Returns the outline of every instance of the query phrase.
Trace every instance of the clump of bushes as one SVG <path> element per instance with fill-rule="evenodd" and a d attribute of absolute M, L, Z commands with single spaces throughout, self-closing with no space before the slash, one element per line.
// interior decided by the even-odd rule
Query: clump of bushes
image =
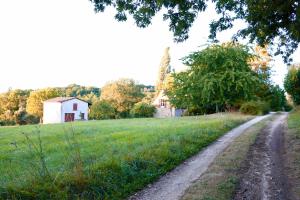
<path fill-rule="evenodd" d="M 93 119 L 99 120 L 106 119 L 112 119 L 116 118 L 117 112 L 116 114 L 116 109 L 108 102 L 104 100 L 94 102 L 90 109 L 90 118 Z"/>
<path fill-rule="evenodd" d="M 256 115 L 263 115 L 269 113 L 270 109 L 270 105 L 266 102 L 262 101 L 251 101 L 243 103 L 240 109 L 240 113 L 241 112 L 245 114 Z"/>
<path fill-rule="evenodd" d="M 291 97 L 295 105 L 300 105 L 300 64 L 296 65 L 292 65 L 289 70 L 285 78 L 284 83 L 284 87 L 286 91 Z"/>
<path fill-rule="evenodd" d="M 155 106 L 145 103 L 141 102 L 140 102 L 138 103 L 136 103 L 132 109 L 131 108 L 130 115 L 133 117 L 139 118 L 146 117 L 153 117 L 154 114 L 156 110 Z"/>
<path fill-rule="evenodd" d="M 20 111 L 11 112 L 7 112 L 4 114 L 0 115 L 0 126 L 5 126 L 20 125 L 37 124 L 40 122 L 40 118 L 37 116 L 29 114 L 26 111 L 22 110 L 18 110 Z"/>

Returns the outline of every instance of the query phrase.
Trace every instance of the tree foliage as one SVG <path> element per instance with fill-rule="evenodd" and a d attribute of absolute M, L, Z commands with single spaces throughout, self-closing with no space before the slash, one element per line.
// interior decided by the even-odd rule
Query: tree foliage
<path fill-rule="evenodd" d="M 117 114 L 115 109 L 109 102 L 105 101 L 96 101 L 98 102 L 94 102 L 90 108 L 90 115 L 89 115 L 91 119 L 101 120 L 102 119 L 111 119 L 116 118 L 116 116 Z"/>
<path fill-rule="evenodd" d="M 106 84 L 101 90 L 101 100 L 104 100 L 112 104 L 121 115 L 123 117 L 129 115 L 129 111 L 130 111 L 134 104 L 142 100 L 143 96 L 144 96 L 141 90 L 137 85 L 134 80 L 130 79 L 119 79 L 119 80 Z"/>
<path fill-rule="evenodd" d="M 217 31 L 225 30 L 232 27 L 234 21 L 239 19 L 243 20 L 247 23 L 247 27 L 238 31 L 235 37 L 240 37 L 244 38 L 249 35 L 250 42 L 256 41 L 259 45 L 263 46 L 267 44 L 273 45 L 277 43 L 277 49 L 276 54 L 283 54 L 285 62 L 290 62 L 289 57 L 296 49 L 300 41 L 300 14 L 299 16 L 300 6 L 298 0 L 291 0 L 287 1 L 279 0 L 266 0 L 262 1 L 244 0 L 213 0 L 216 4 L 216 12 L 222 15 L 218 20 L 211 23 L 211 34 L 210 38 L 215 38 Z"/>
<path fill-rule="evenodd" d="M 92 103 L 98 101 L 100 96 L 101 92 L 100 88 L 88 86 L 83 86 L 75 84 L 71 84 L 66 87 L 58 88 L 61 92 L 61 96 L 74 97 L 76 97 L 89 102 L 90 103 Z"/>
<path fill-rule="evenodd" d="M 184 63 L 189 67 L 187 71 L 176 74 L 174 74 L 174 83 L 173 89 L 168 93 L 170 98 L 171 103 L 177 107 L 199 110 L 200 113 L 204 113 L 218 111 L 226 109 L 230 109 L 241 102 L 252 99 L 254 97 L 256 88 L 259 84 L 259 79 L 256 73 L 249 68 L 248 60 L 252 57 L 247 47 L 239 44 L 227 43 L 229 44 L 217 45 L 213 45 L 201 51 L 195 52 L 184 58 Z"/>
<path fill-rule="evenodd" d="M 20 121 L 16 121 L 20 115 L 20 113 L 24 113 L 26 106 L 26 101 L 30 91 L 28 90 L 9 90 L 8 92 L 0 94 L 0 120 L 2 125 L 10 125 L 19 124 Z"/>
<path fill-rule="evenodd" d="M 300 105 L 300 63 L 299 65 L 295 65 L 291 66 L 286 76 L 284 81 L 284 85 L 285 89 L 289 95 L 291 95 L 293 101 L 296 105 Z"/>
<path fill-rule="evenodd" d="M 154 114 L 156 110 L 155 106 L 153 106 L 153 105 L 141 102 L 138 103 L 137 102 L 131 110 L 130 113 L 132 117 L 139 118 L 143 117 L 145 118 L 149 117 L 153 117 Z"/>
<path fill-rule="evenodd" d="M 42 89 L 30 92 L 30 94 L 27 100 L 27 103 L 26 110 L 28 114 L 34 115 L 40 118 L 42 118 L 43 114 L 43 102 L 48 99 L 60 96 L 60 92 L 58 89 L 54 88 L 45 88 L 47 89 Z"/>
<path fill-rule="evenodd" d="M 168 74 L 169 72 L 170 74 L 170 61 L 169 48 L 170 47 L 166 48 L 163 56 L 160 63 L 158 77 L 156 84 L 156 88 L 155 88 L 157 93 L 159 93 L 163 88 L 164 90 L 164 82 Z"/>
<path fill-rule="evenodd" d="M 297 47 L 300 41 L 300 6 L 298 0 L 291 0 L 287 1 L 281 0 L 266 0 L 262 1 L 244 0 L 212 0 L 216 6 L 216 11 L 220 14 L 220 18 L 211 22 L 210 27 L 211 30 L 210 39 L 215 40 L 217 32 L 232 28 L 235 20 L 242 20 L 247 23 L 247 27 L 238 31 L 234 36 L 236 38 L 240 37 L 244 38 L 249 36 L 251 42 L 255 41 L 262 46 L 266 44 L 273 45 L 277 43 L 277 49 L 276 53 L 283 54 L 286 62 L 290 62 L 289 57 Z M 188 38 L 189 30 L 199 13 L 205 11 L 207 7 L 207 0 L 188 0 L 184 1 L 168 0 L 151 1 L 147 0 L 90 0 L 93 4 L 96 12 L 103 12 L 107 6 L 112 6 L 116 8 L 115 18 L 119 21 L 126 21 L 128 15 L 132 15 L 138 27 L 144 28 L 151 24 L 152 19 L 159 11 L 164 10 L 163 19 L 169 21 L 169 29 L 173 32 L 175 41 L 182 42 Z"/>
<path fill-rule="evenodd" d="M 250 102 L 246 102 L 241 105 L 240 112 L 245 113 L 243 114 L 258 115 L 263 115 L 269 113 L 270 109 L 270 105 L 266 102 L 260 101 L 248 101 Z"/>

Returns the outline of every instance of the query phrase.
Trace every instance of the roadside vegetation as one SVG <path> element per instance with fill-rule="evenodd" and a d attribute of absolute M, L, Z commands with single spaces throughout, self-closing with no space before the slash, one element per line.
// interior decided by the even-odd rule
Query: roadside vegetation
<path fill-rule="evenodd" d="M 286 150 L 287 152 L 286 157 L 287 161 L 286 165 L 287 173 L 292 184 L 290 186 L 291 191 L 295 197 L 300 197 L 300 107 L 298 106 L 289 114 L 287 127 L 286 142 Z"/>
<path fill-rule="evenodd" d="M 250 127 L 247 131 L 237 138 L 227 147 L 225 151 L 218 156 L 207 171 L 202 175 L 200 179 L 187 189 L 181 199 L 184 200 L 225 200 L 232 199 L 233 195 L 238 183 L 239 177 L 239 171 L 242 166 L 243 162 L 246 158 L 249 150 L 251 146 L 255 141 L 258 134 L 274 117 L 270 117 L 260 122 L 254 126 Z"/>
<path fill-rule="evenodd" d="M 73 124 L 60 124 L 39 126 L 0 127 L 0 195 L 0 199 L 78 199 L 122 199 L 145 186 L 175 167 L 184 160 L 196 153 L 234 127 L 251 118 L 251 117 L 236 113 L 218 114 L 196 117 L 188 117 L 168 119 L 136 119 L 108 120 L 84 122 L 77 122 Z"/>

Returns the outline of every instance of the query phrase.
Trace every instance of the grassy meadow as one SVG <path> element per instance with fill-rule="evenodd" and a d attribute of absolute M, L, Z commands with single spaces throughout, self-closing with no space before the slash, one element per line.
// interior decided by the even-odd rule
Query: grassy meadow
<path fill-rule="evenodd" d="M 0 127 L 0 199 L 123 199 L 145 186 L 175 167 L 184 160 L 196 153 L 234 127 L 250 119 L 252 117 L 234 113 L 226 113 L 203 116 L 160 119 L 133 119 L 107 120 L 35 126 Z"/>

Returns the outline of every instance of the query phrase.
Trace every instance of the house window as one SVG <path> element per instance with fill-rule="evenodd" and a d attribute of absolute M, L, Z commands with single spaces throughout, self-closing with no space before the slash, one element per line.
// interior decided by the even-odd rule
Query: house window
<path fill-rule="evenodd" d="M 73 111 L 77 111 L 78 104 L 76 103 L 74 103 L 73 106 Z"/>
<path fill-rule="evenodd" d="M 160 98 L 159 103 L 161 107 L 165 107 L 166 105 L 166 100 L 162 99 L 161 100 Z"/>
<path fill-rule="evenodd" d="M 85 119 L 85 114 L 84 113 L 80 113 L 80 119 L 83 120 Z"/>

